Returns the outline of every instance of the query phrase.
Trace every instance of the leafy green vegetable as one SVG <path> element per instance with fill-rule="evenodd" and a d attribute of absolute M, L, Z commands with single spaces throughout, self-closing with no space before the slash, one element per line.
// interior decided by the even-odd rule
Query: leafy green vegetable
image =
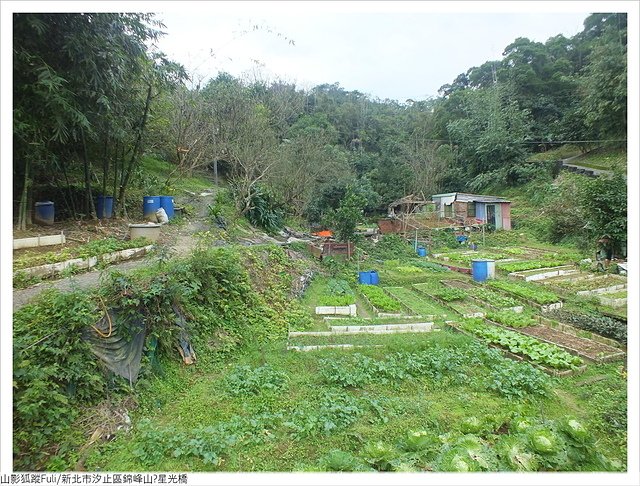
<path fill-rule="evenodd" d="M 519 437 L 505 436 L 495 445 L 498 456 L 509 469 L 516 471 L 537 471 L 539 467 L 539 462 L 535 454 L 528 450 L 527 444 Z"/>
<path fill-rule="evenodd" d="M 548 429 L 539 427 L 535 427 L 527 431 L 531 446 L 537 453 L 544 454 L 554 454 L 560 451 L 562 447 L 562 443 L 556 434 L 552 431 Z"/>
<path fill-rule="evenodd" d="M 575 369 L 583 363 L 581 359 L 568 353 L 557 346 L 541 342 L 534 338 L 501 328 L 485 324 L 481 321 L 477 320 L 466 320 L 461 325 L 462 328 L 477 335 L 489 343 L 497 344 L 507 349 L 512 353 L 527 356 L 531 361 L 557 369 Z"/>
<path fill-rule="evenodd" d="M 584 314 L 562 310 L 555 310 L 548 313 L 548 317 L 577 327 L 589 331 L 593 332 L 618 341 L 623 344 L 627 344 L 627 323 L 610 317 Z"/>
<path fill-rule="evenodd" d="M 496 312 L 490 312 L 486 315 L 488 319 L 509 327 L 518 328 L 532 326 L 537 324 L 536 320 L 529 315 L 524 313 L 518 313 L 508 310 L 503 310 Z"/>
<path fill-rule="evenodd" d="M 556 294 L 533 286 L 534 284 L 515 283 L 515 282 L 494 279 L 487 282 L 488 285 L 494 288 L 506 291 L 526 299 L 532 300 L 540 305 L 558 302 L 561 300 Z"/>
<path fill-rule="evenodd" d="M 463 433 L 467 434 L 471 434 L 478 433 L 482 428 L 482 424 L 480 420 L 475 416 L 468 416 L 470 417 L 465 417 L 462 421 L 460 425 L 460 429 Z"/>
<path fill-rule="evenodd" d="M 348 282 L 340 279 L 330 279 L 327 283 L 326 288 L 318 300 L 318 305 L 323 306 L 344 306 L 356 303 L 355 302 L 355 295 Z"/>
<path fill-rule="evenodd" d="M 395 447 L 378 440 L 377 442 L 371 442 L 366 444 L 363 450 L 364 457 L 374 468 L 380 471 L 389 471 L 393 469 L 392 464 L 393 461 L 398 458 L 399 453 Z"/>
<path fill-rule="evenodd" d="M 347 452 L 341 451 L 343 450 L 334 449 L 322 458 L 321 458 L 320 462 L 324 469 L 328 471 L 332 471 L 345 472 L 362 470 L 363 466 L 358 458 Z"/>
<path fill-rule="evenodd" d="M 367 298 L 372 305 L 379 310 L 384 311 L 398 311 L 402 309 L 400 302 L 392 298 L 388 295 L 379 287 L 372 285 L 359 285 L 358 290 L 367 297 Z"/>

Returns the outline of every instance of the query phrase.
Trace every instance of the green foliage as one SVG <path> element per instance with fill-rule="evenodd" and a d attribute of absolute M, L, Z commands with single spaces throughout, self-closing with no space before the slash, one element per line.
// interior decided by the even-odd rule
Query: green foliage
<path fill-rule="evenodd" d="M 528 449 L 527 445 L 520 437 L 504 436 L 496 444 L 496 449 L 498 456 L 507 469 L 514 471 L 525 472 L 537 471 L 539 468 L 539 462 L 535 454 Z"/>
<path fill-rule="evenodd" d="M 318 300 L 317 305 L 322 306 L 347 306 L 355 303 L 355 294 L 346 280 L 338 279 L 329 279 L 323 292 Z"/>
<path fill-rule="evenodd" d="M 472 472 L 494 470 L 496 466 L 497 460 L 494 451 L 482 440 L 472 435 L 465 435 L 453 443 L 445 447 L 436 460 L 438 470 L 450 472 Z"/>
<path fill-rule="evenodd" d="M 537 325 L 537 321 L 529 315 L 525 313 L 517 313 L 510 310 L 503 310 L 496 312 L 490 312 L 486 315 L 488 319 L 498 323 L 509 327 L 518 328 Z"/>
<path fill-rule="evenodd" d="M 62 446 L 72 438 L 67 435 L 71 425 L 78 415 L 79 408 L 93 404 L 102 397 L 106 382 L 88 345 L 83 339 L 83 331 L 98 320 L 99 314 L 96 304 L 86 295 L 77 292 L 61 293 L 51 291 L 46 293 L 35 303 L 23 307 L 14 314 L 14 336 L 13 343 L 14 451 L 16 467 L 25 469 L 40 468 L 48 456 L 47 452 L 52 442 Z"/>
<path fill-rule="evenodd" d="M 285 373 L 274 369 L 268 365 L 264 365 L 253 369 L 248 366 L 238 366 L 226 375 L 224 382 L 227 393 L 234 396 L 243 395 L 257 395 L 264 391 L 281 391 L 287 387 L 288 377 Z"/>
<path fill-rule="evenodd" d="M 364 468 L 361 460 L 349 453 L 338 449 L 334 449 L 320 459 L 320 464 L 322 465 L 323 469 L 328 471 L 343 472 L 362 471 Z"/>
<path fill-rule="evenodd" d="M 534 395 L 544 396 L 548 395 L 549 389 L 552 382 L 547 374 L 533 367 L 526 363 L 519 363 L 511 361 L 505 361 L 501 366 L 493 368 L 491 372 L 491 380 L 488 387 L 500 395 L 510 399 L 521 399 L 529 395 L 536 396 Z"/>
<path fill-rule="evenodd" d="M 497 265 L 500 269 L 510 273 L 545 268 L 550 268 L 565 265 L 567 264 L 566 260 L 543 260 L 541 261 L 534 261 L 518 262 L 502 263 L 498 262 Z"/>
<path fill-rule="evenodd" d="M 577 369 L 582 363 L 581 359 L 568 353 L 557 346 L 544 343 L 534 338 L 493 326 L 487 325 L 477 321 L 468 320 L 462 323 L 462 329 L 473 333 L 480 337 L 488 343 L 496 344 L 515 354 L 526 356 L 530 360 L 535 363 L 557 369 Z"/>
<path fill-rule="evenodd" d="M 284 211 L 280 204 L 270 192 L 258 186 L 256 186 L 251 193 L 248 209 L 246 213 L 247 218 L 253 225 L 261 227 L 270 232 L 275 232 L 281 229 L 283 225 Z M 240 196 L 236 190 L 236 198 Z"/>
<path fill-rule="evenodd" d="M 374 285 L 359 285 L 358 290 L 365 295 L 371 304 L 380 311 L 387 311 L 391 312 L 396 311 L 400 311 L 402 307 L 398 301 L 388 296 L 381 288 Z"/>
<path fill-rule="evenodd" d="M 454 288 L 442 288 L 440 289 L 435 289 L 430 291 L 430 295 L 431 295 L 445 301 L 445 302 L 460 301 L 464 300 L 467 296 L 466 292 L 460 289 Z"/>
<path fill-rule="evenodd" d="M 363 221 L 363 209 L 366 203 L 366 198 L 356 190 L 354 186 L 350 185 L 346 189 L 346 193 L 339 206 L 336 210 L 329 215 L 329 220 L 331 225 L 335 230 L 336 236 L 339 241 L 354 241 L 356 226 Z"/>
<path fill-rule="evenodd" d="M 561 300 L 557 295 L 550 291 L 544 290 L 533 284 L 516 283 L 511 281 L 499 280 L 490 280 L 486 283 L 491 287 L 511 293 L 519 297 L 530 300 L 542 305 L 558 302 Z"/>
<path fill-rule="evenodd" d="M 143 419 L 138 426 L 132 455 L 144 465 L 156 464 L 171 457 L 179 459 L 194 458 L 201 460 L 204 465 L 210 467 L 218 467 L 222 462 L 225 453 L 235 447 L 249 446 L 263 443 L 269 440 L 269 434 L 264 433 L 280 425 L 282 421 L 282 415 L 263 413 L 250 417 L 234 416 L 228 421 L 219 423 L 215 426 L 199 427 L 186 431 L 181 431 L 173 427 L 155 427 L 149 419 Z"/>
<path fill-rule="evenodd" d="M 593 332 L 618 341 L 623 344 L 627 344 L 627 323 L 609 317 L 572 312 L 561 310 L 554 310 L 549 313 L 548 317 L 574 326 L 585 330 Z"/>
<path fill-rule="evenodd" d="M 588 181 L 585 185 L 584 191 L 581 195 L 581 205 L 584 212 L 586 221 L 590 230 L 592 237 L 599 238 L 603 235 L 608 234 L 618 246 L 627 239 L 627 184 L 624 175 L 617 170 L 612 176 L 602 176 Z"/>
<path fill-rule="evenodd" d="M 367 462 L 373 466 L 377 471 L 388 471 L 392 470 L 394 461 L 398 456 L 399 454 L 397 450 L 394 446 L 387 444 L 381 441 L 371 442 L 365 444 L 363 451 L 364 456 Z"/>
<path fill-rule="evenodd" d="M 300 408 L 294 411 L 288 421 L 284 422 L 283 426 L 287 427 L 294 438 L 298 439 L 320 435 L 328 435 L 346 428 L 355 422 L 364 412 L 358 400 L 350 395 L 339 393 L 326 393 L 321 396 L 318 408 L 314 409 Z"/>
<path fill-rule="evenodd" d="M 368 253 L 371 258 L 383 260 L 405 260 L 403 259 L 414 257 L 415 253 L 412 246 L 407 243 L 403 238 L 395 234 L 388 234 L 382 236 L 378 242 L 374 244 L 368 242 L 364 242 L 358 245 L 361 247 Z"/>
<path fill-rule="evenodd" d="M 406 288 L 400 287 L 386 287 L 385 289 L 396 299 L 412 311 L 413 315 L 436 315 L 441 316 L 444 314 L 450 314 L 449 310 L 444 308 L 432 299 L 426 297 Z M 415 288 L 420 289 L 420 284 L 416 284 Z M 431 288 L 427 291 L 430 292 Z"/>
<path fill-rule="evenodd" d="M 518 301 L 510 297 L 502 295 L 485 287 L 477 288 L 479 287 L 475 287 L 470 290 L 471 295 L 495 307 L 504 308 L 516 307 L 520 305 Z"/>
<path fill-rule="evenodd" d="M 451 271 L 450 269 L 439 264 L 422 260 L 415 260 L 411 262 L 413 266 L 424 269 L 434 272 L 446 273 Z"/>

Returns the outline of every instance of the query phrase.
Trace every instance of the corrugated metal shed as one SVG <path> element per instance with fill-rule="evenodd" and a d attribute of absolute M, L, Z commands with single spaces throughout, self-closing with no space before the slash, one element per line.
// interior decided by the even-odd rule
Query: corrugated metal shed
<path fill-rule="evenodd" d="M 500 197 L 483 195 L 479 195 L 457 192 L 459 193 L 455 193 L 437 194 L 432 196 L 432 198 L 449 198 L 453 197 L 453 200 L 461 202 L 474 202 L 497 203 L 507 203 L 511 201 Z"/>

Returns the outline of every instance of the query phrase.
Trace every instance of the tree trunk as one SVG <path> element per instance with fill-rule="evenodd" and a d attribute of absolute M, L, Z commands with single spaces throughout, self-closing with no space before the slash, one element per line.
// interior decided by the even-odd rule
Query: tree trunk
<path fill-rule="evenodd" d="M 66 165 L 64 161 L 64 157 L 62 157 L 60 166 L 64 175 L 70 202 L 71 202 L 71 207 L 72 215 L 73 219 L 77 219 L 77 208 L 75 199 L 66 169 Z"/>
<path fill-rule="evenodd" d="M 103 169 L 102 192 L 102 196 L 106 196 L 107 188 L 107 180 L 109 167 L 108 150 L 108 146 L 109 138 L 108 131 L 104 141 L 103 164 Z"/>
<path fill-rule="evenodd" d="M 83 152 L 83 159 L 85 182 L 85 211 L 87 215 L 93 219 L 96 219 L 96 214 L 93 199 L 91 187 L 90 170 L 90 164 L 87 149 L 85 137 L 84 130 L 81 130 L 81 137 Z"/>
<path fill-rule="evenodd" d="M 126 209 L 124 204 L 124 200 L 126 189 L 133 171 L 138 162 L 139 154 L 141 146 L 142 138 L 146 123 L 150 106 L 152 91 L 152 85 L 149 83 L 141 124 L 139 129 L 137 135 L 131 158 L 124 174 L 124 178 L 121 183 L 118 197 L 119 201 L 123 202 L 122 205 L 123 214 L 126 214 Z"/>
<path fill-rule="evenodd" d="M 26 230 L 27 219 L 28 205 L 28 200 L 27 196 L 30 183 L 29 179 L 29 175 L 30 159 L 27 157 L 25 164 L 25 172 L 24 177 L 23 188 L 19 205 L 18 214 L 18 225 L 20 230 Z"/>

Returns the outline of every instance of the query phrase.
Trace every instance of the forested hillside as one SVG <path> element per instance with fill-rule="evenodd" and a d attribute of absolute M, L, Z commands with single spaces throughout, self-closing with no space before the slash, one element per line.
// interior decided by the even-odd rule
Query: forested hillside
<path fill-rule="evenodd" d="M 598 147 L 626 147 L 626 14 L 592 14 L 584 21 L 584 30 L 570 39 L 559 34 L 542 43 L 520 37 L 504 48 L 503 57 L 469 69 L 441 88 L 439 97 L 425 100 L 379 100 L 358 91 L 345 91 L 338 83 L 320 85 L 305 91 L 283 80 L 239 79 L 224 73 L 198 84 L 179 66 L 151 47 L 161 34 L 161 21 L 148 14 L 16 14 L 14 20 L 14 187 L 17 221 L 23 226 L 28 218 L 27 208 L 41 198 L 57 197 L 60 214 L 67 217 L 94 216 L 93 199 L 96 194 L 113 194 L 119 214 L 125 213 L 127 201 L 138 204 L 139 198 L 128 198 L 130 188 L 155 189 L 139 162 L 144 153 L 174 163 L 177 171 L 166 181 L 156 181 L 170 189 L 171 179 L 198 169 L 215 169 L 232 186 L 238 210 L 258 223 L 279 225 L 283 216 L 295 216 L 317 224 L 332 218 L 347 196 L 367 214 L 384 211 L 389 202 L 410 193 L 499 190 L 538 180 L 549 182 L 556 166 L 544 157 L 530 157 L 569 143 L 582 152 Z"/>

